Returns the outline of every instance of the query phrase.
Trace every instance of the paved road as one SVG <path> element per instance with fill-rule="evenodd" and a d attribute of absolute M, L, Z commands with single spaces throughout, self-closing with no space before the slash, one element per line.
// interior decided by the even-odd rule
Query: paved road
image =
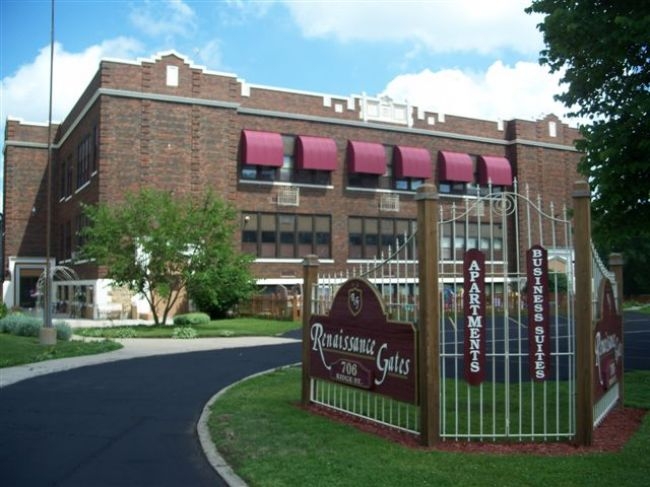
<path fill-rule="evenodd" d="M 300 361 L 300 344 L 296 342 L 288 344 L 206 351 L 126 360 L 50 374 L 19 382 L 0 389 L 0 485 L 4 487 L 15 486 L 154 486 L 193 487 L 225 485 L 208 463 L 197 439 L 196 425 L 205 404 L 215 392 L 242 378 L 257 372 Z"/>
<path fill-rule="evenodd" d="M 624 325 L 624 364 L 625 370 L 650 370 L 650 315 L 632 311 L 625 312 Z"/>

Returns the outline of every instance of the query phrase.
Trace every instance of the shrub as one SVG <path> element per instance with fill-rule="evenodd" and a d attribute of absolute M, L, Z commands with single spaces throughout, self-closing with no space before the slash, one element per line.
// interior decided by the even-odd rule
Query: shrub
<path fill-rule="evenodd" d="M 1 303 L 0 304 L 0 319 L 4 318 L 7 315 L 8 311 L 6 304 L 3 302 Z"/>
<path fill-rule="evenodd" d="M 120 339 L 128 338 L 132 338 L 136 337 L 137 333 L 136 333 L 135 329 L 128 327 L 122 327 L 114 330 L 115 331 L 111 334 L 116 338 L 122 338 Z"/>
<path fill-rule="evenodd" d="M 196 330 L 190 327 L 178 327 L 174 329 L 172 338 L 185 339 L 192 339 L 197 338 L 198 334 L 197 334 Z"/>
<path fill-rule="evenodd" d="M 41 325 L 41 321 L 37 318 L 21 313 L 11 313 L 0 320 L 0 329 L 2 332 L 16 335 L 29 336 L 38 336 L 38 331 Z M 35 333 L 32 335 L 28 334 L 30 333 Z"/>
<path fill-rule="evenodd" d="M 42 324 L 40 320 L 36 318 L 26 317 L 29 319 L 24 319 L 14 328 L 13 334 L 20 336 L 31 337 L 38 337 Z"/>
<path fill-rule="evenodd" d="M 71 327 L 65 322 L 58 322 L 54 325 L 56 329 L 57 339 L 63 341 L 69 341 L 72 336 L 73 332 Z"/>
<path fill-rule="evenodd" d="M 205 324 L 210 322 L 210 317 L 207 313 L 196 312 L 192 313 L 178 315 L 173 318 L 174 325 L 181 326 L 189 326 L 196 325 Z"/>

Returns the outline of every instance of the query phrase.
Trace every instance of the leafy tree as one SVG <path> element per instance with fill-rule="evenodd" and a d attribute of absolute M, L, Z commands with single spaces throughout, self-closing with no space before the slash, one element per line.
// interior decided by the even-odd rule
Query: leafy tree
<path fill-rule="evenodd" d="M 156 324 L 165 324 L 169 313 L 185 290 L 221 295 L 216 288 L 228 288 L 232 299 L 244 297 L 252 288 L 252 280 L 248 270 L 250 259 L 237 253 L 233 245 L 236 217 L 236 210 L 209 192 L 199 198 L 175 198 L 168 192 L 142 188 L 138 193 L 129 193 L 122 204 L 85 206 L 84 211 L 91 223 L 83 230 L 84 243 L 80 256 L 85 259 L 92 259 L 106 268 L 107 276 L 119 286 L 125 286 L 133 292 L 144 296 L 150 307 Z M 232 271 L 234 280 L 228 279 Z"/>
<path fill-rule="evenodd" d="M 571 110 L 568 114 L 589 121 L 580 129 L 583 137 L 575 146 L 585 154 L 578 168 L 586 176 L 593 188 L 592 209 L 595 241 L 602 252 L 623 251 L 626 259 L 626 271 L 627 291 L 650 292 L 650 277 L 646 271 L 650 266 L 650 68 L 650 2 L 598 0 L 534 0 L 526 12 L 545 14 L 544 20 L 538 27 L 543 34 L 546 47 L 540 54 L 540 63 L 549 66 L 551 72 L 561 72 L 565 91 L 555 96 Z"/>

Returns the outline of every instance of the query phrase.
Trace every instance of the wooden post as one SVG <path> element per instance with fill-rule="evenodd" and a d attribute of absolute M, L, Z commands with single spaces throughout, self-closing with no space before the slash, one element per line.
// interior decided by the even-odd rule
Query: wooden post
<path fill-rule="evenodd" d="M 439 301 L 438 266 L 438 196 L 435 186 L 426 184 L 420 187 L 416 193 L 417 209 L 417 238 L 419 269 L 419 289 L 420 301 L 418 322 L 419 346 L 419 397 L 421 413 L 421 441 L 423 445 L 430 446 L 438 442 L 440 437 L 439 410 L 440 377 L 439 356 Z"/>
<path fill-rule="evenodd" d="M 303 292 L 302 315 L 302 385 L 301 404 L 305 406 L 309 405 L 310 399 L 310 380 L 309 376 L 310 362 L 310 321 L 312 313 L 312 303 L 314 286 L 318 280 L 318 273 L 319 261 L 317 255 L 307 255 L 303 262 Z"/>
<path fill-rule="evenodd" d="M 617 313 L 620 317 L 621 321 L 621 334 L 620 339 L 623 350 L 623 358 L 625 354 L 624 332 L 625 326 L 624 322 L 623 303 L 624 297 L 623 274 L 623 255 L 620 253 L 612 253 L 609 255 L 608 266 L 610 271 L 614 273 L 616 281 L 617 300 L 616 305 L 617 309 Z M 623 407 L 624 401 L 624 359 L 621 359 L 621 376 L 619 384 L 619 405 Z"/>
<path fill-rule="evenodd" d="M 587 446 L 592 445 L 594 416 L 593 407 L 593 374 L 594 364 L 592 288 L 592 259 L 590 213 L 590 189 L 588 183 L 584 181 L 579 181 L 574 184 L 573 196 L 574 212 L 575 289 L 575 322 L 576 344 L 576 435 L 575 439 L 578 445 Z"/>

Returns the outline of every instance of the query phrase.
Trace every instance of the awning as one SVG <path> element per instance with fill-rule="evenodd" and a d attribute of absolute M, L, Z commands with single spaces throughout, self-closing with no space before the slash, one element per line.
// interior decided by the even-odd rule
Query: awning
<path fill-rule="evenodd" d="M 473 162 L 470 156 L 465 153 L 461 153 L 445 151 L 440 151 L 438 156 L 439 166 L 439 181 L 468 182 L 474 182 L 474 175 Z"/>
<path fill-rule="evenodd" d="M 283 166 L 284 152 L 282 136 L 278 133 L 264 132 L 259 131 L 243 130 L 241 137 L 241 143 L 242 163 L 249 165 L 256 165 L 276 167 Z"/>
<path fill-rule="evenodd" d="M 386 154 L 383 144 L 375 143 L 352 141 L 348 141 L 347 149 L 348 169 L 349 173 L 360 173 L 382 175 L 386 172 Z"/>
<path fill-rule="evenodd" d="M 397 179 L 408 178 L 427 179 L 432 177 L 432 170 L 431 157 L 429 151 L 423 148 L 400 146 L 396 146 L 394 154 L 394 174 Z"/>
<path fill-rule="evenodd" d="M 337 150 L 336 143 L 333 139 L 321 137 L 305 136 L 297 136 L 295 151 L 295 161 L 297 169 L 307 169 L 327 171 L 334 171 L 337 167 Z"/>
<path fill-rule="evenodd" d="M 507 158 L 495 156 L 479 156 L 478 161 L 478 172 L 479 184 L 486 185 L 490 181 L 492 185 L 499 186 L 511 186 L 513 183 L 513 178 L 511 165 Z"/>

